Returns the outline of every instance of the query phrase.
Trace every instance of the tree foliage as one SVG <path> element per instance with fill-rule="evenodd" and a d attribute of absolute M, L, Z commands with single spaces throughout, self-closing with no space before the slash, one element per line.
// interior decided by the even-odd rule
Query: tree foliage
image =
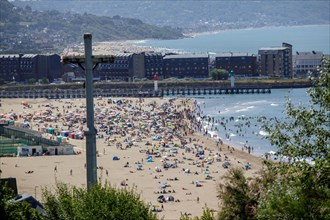
<path fill-rule="evenodd" d="M 201 217 L 195 216 L 196 217 L 191 217 L 187 214 L 186 213 L 184 214 L 181 213 L 181 215 L 180 220 L 214 220 L 214 212 L 211 208 L 210 210 L 206 205 L 203 209 L 203 213 Z"/>
<path fill-rule="evenodd" d="M 139 196 L 133 190 L 129 191 L 125 189 L 116 189 L 107 184 L 104 185 L 98 184 L 92 187 L 88 192 L 83 188 L 72 187 L 62 183 L 58 183 L 56 187 L 55 193 L 52 193 L 46 189 L 43 193 L 45 202 L 44 204 L 47 215 L 47 219 L 53 220 L 70 219 L 104 219 L 109 220 L 113 219 L 118 220 L 123 219 L 156 219 L 156 215 L 151 212 L 148 206 L 141 201 Z"/>
<path fill-rule="evenodd" d="M 267 123 L 263 126 L 270 134 L 268 138 L 272 144 L 278 146 L 278 155 L 289 158 L 287 162 L 281 163 L 273 163 L 272 170 L 277 174 L 277 178 L 261 196 L 258 211 L 259 218 L 270 216 L 282 219 L 330 219 L 330 65 L 329 60 L 324 59 L 323 68 L 319 70 L 320 78 L 312 78 L 313 86 L 308 91 L 310 98 L 310 104 L 308 107 L 304 106 L 295 106 L 289 101 L 287 105 L 287 112 L 288 118 L 285 122 L 277 121 L 271 123 Z"/>
<path fill-rule="evenodd" d="M 211 72 L 211 76 L 213 80 L 227 80 L 229 76 L 229 75 L 228 71 L 227 71 L 223 69 L 213 69 Z"/>
<path fill-rule="evenodd" d="M 241 170 L 230 170 L 228 174 L 224 177 L 227 182 L 219 185 L 219 197 L 223 204 L 219 213 L 218 219 L 330 219 L 330 123 L 330 61 L 325 59 L 323 63 L 323 68 L 319 70 L 320 76 L 312 79 L 313 85 L 308 91 L 310 98 L 310 106 L 294 106 L 289 100 L 287 104 L 287 112 L 288 118 L 284 121 L 277 120 L 264 123 L 263 127 L 270 134 L 268 138 L 270 142 L 278 147 L 278 157 L 284 157 L 287 159 L 280 162 L 264 161 L 265 168 L 259 177 L 249 181 L 245 178 Z M 246 207 L 256 208 L 254 212 L 247 212 Z M 247 204 L 252 201 L 252 206 Z"/>
<path fill-rule="evenodd" d="M 219 219 L 249 219 L 255 215 L 255 207 L 256 209 L 258 195 L 256 190 L 255 184 L 245 177 L 242 169 L 234 168 L 229 170 L 227 174 L 223 178 L 226 182 L 218 184 L 218 197 L 222 200 L 222 204 L 221 209 L 219 213 Z"/>

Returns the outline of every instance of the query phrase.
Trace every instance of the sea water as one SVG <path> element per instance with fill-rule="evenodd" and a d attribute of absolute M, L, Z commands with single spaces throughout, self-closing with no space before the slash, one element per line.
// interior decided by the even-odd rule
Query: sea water
<path fill-rule="evenodd" d="M 234 30 L 227 30 L 212 34 L 197 35 L 196 37 L 173 40 L 149 40 L 137 43 L 137 45 L 171 49 L 175 51 L 202 53 L 212 52 L 216 53 L 221 52 L 246 52 L 250 54 L 257 54 L 259 49 L 264 47 L 281 46 L 283 41 L 293 45 L 293 52 L 298 51 L 300 52 L 305 51 L 321 51 L 325 54 L 330 54 L 330 24 L 327 25 L 294 26 L 286 27 L 269 27 L 252 29 Z"/>
<path fill-rule="evenodd" d="M 268 134 L 262 128 L 262 124 L 259 119 L 264 116 L 268 120 L 272 120 L 275 118 L 281 121 L 288 120 L 286 112 L 286 104 L 289 100 L 296 106 L 305 106 L 309 105 L 309 96 L 307 93 L 307 89 L 273 89 L 271 94 L 241 94 L 219 95 L 211 95 L 196 99 L 201 111 L 202 115 L 211 117 L 214 117 L 214 122 L 206 120 L 203 121 L 203 126 L 205 130 L 210 135 L 216 139 L 221 138 L 224 142 L 237 148 L 246 150 L 243 145 L 249 145 L 253 150 L 251 153 L 255 155 L 261 156 L 268 152 L 277 150 L 277 146 L 273 146 L 266 138 Z"/>
<path fill-rule="evenodd" d="M 307 89 L 273 89 L 271 94 L 242 94 L 220 95 L 211 95 L 196 99 L 204 115 L 212 117 L 220 122 L 212 124 L 204 121 L 204 128 L 210 135 L 219 137 L 225 142 L 240 149 L 247 144 L 253 148 L 253 154 L 260 156 L 270 151 L 276 151 L 278 146 L 272 146 L 266 138 L 268 134 L 261 128 L 261 124 L 258 120 L 261 116 L 265 116 L 269 120 L 276 118 L 283 121 L 287 120 L 285 110 L 287 99 L 291 99 L 292 103 L 296 105 L 309 105 L 309 97 L 307 93 Z M 139 42 L 138 45 L 170 49 L 177 51 L 201 53 L 212 52 L 247 52 L 251 54 L 257 54 L 259 48 L 277 46 L 281 46 L 282 42 L 286 42 L 293 45 L 293 51 L 321 51 L 325 54 L 330 54 L 330 24 L 326 25 L 297 26 L 285 27 L 269 27 L 246 30 L 228 30 L 219 32 L 214 34 L 198 35 L 192 38 L 187 38 L 176 40 L 151 40 Z M 220 125 L 222 121 L 226 126 Z"/>

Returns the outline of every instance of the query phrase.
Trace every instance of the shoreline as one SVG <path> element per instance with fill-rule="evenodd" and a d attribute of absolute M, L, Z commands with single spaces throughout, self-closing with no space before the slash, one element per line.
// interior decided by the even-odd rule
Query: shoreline
<path fill-rule="evenodd" d="M 301 25 L 292 25 L 284 26 L 286 25 L 278 26 L 270 26 L 258 27 L 240 28 L 226 29 L 215 31 L 198 32 L 186 33 L 185 36 L 191 37 L 195 37 L 207 35 L 212 35 L 217 34 L 222 32 L 235 31 L 254 30 L 266 29 L 277 28 L 289 28 L 294 27 L 292 28 L 299 27 L 307 27 L 326 26 L 330 26 L 330 22 L 329 24 L 319 24 Z"/>
<path fill-rule="evenodd" d="M 142 43 L 146 43 L 149 41 L 161 41 L 161 39 L 140 39 L 138 40 L 125 40 L 109 41 L 93 42 L 93 53 L 98 54 L 105 54 L 103 55 L 111 54 L 111 55 L 120 53 L 129 52 L 135 53 L 142 52 L 149 52 L 151 51 L 165 53 L 169 52 L 184 53 L 190 53 L 189 51 L 185 51 L 181 49 L 176 49 L 159 47 L 155 47 L 144 45 L 138 45 Z M 174 40 L 186 39 L 209 35 L 213 35 L 224 32 L 233 31 L 256 30 L 260 30 L 265 29 L 265 30 L 273 28 L 287 28 L 306 27 L 329 26 L 330 24 L 317 24 L 307 25 L 271 26 L 258 27 L 240 28 L 226 29 L 214 31 L 201 32 L 183 33 L 185 37 L 176 39 L 171 39 Z M 76 48 L 67 48 L 60 54 L 65 54 L 67 55 L 70 50 L 75 53 L 79 53 L 79 54 L 83 52 L 83 46 Z"/>
<path fill-rule="evenodd" d="M 251 169 L 244 171 L 248 177 L 257 176 L 262 167 L 261 159 L 255 156 L 239 150 L 225 144 L 221 145 L 213 139 L 192 131 L 198 126 L 193 119 L 193 105 L 194 99 L 180 98 L 150 98 L 146 99 L 130 98 L 113 98 L 112 101 L 121 100 L 122 104 L 108 104 L 106 99 L 95 99 L 96 109 L 104 109 L 106 115 L 118 112 L 122 119 L 133 124 L 133 128 L 127 127 L 121 127 L 122 122 L 111 124 L 115 133 L 116 129 L 120 133 L 109 135 L 100 131 L 101 137 L 97 138 L 97 148 L 98 152 L 97 165 L 102 168 L 97 171 L 102 182 L 108 181 L 114 186 L 119 188 L 136 186 L 137 192 L 141 195 L 141 199 L 146 203 L 150 202 L 154 205 L 161 205 L 157 201 L 157 197 L 162 194 L 166 197 L 172 195 L 178 201 L 163 203 L 165 209 L 157 215 L 166 219 L 178 219 L 181 213 L 189 213 L 193 216 L 201 216 L 205 203 L 210 209 L 219 210 L 216 186 L 227 170 L 223 165 L 224 161 L 228 160 L 232 167 L 243 167 L 247 162 L 252 165 Z M 41 188 L 46 187 L 52 190 L 56 181 L 60 181 L 81 187 L 86 187 L 84 163 L 85 163 L 85 140 L 70 139 L 69 143 L 76 145 L 82 154 L 67 156 L 7 157 L 1 157 L 1 177 L 13 177 L 17 178 L 19 193 L 27 192 L 41 200 Z M 23 99 L 31 104 L 32 108 L 24 108 L 21 103 L 22 99 L 2 99 L 2 105 L 0 113 L 4 115 L 15 112 L 23 119 L 28 112 L 37 115 L 45 110 L 45 104 L 49 105 L 54 113 L 68 114 L 75 112 L 80 115 L 84 113 L 84 109 L 79 108 L 79 104 L 85 101 L 81 99 L 54 100 L 42 99 Z M 68 129 L 62 122 L 62 115 L 57 122 L 47 122 L 49 126 Z M 152 153 L 153 162 L 147 162 L 146 151 L 158 151 L 157 155 Z M 164 191 L 160 190 L 159 185 L 166 182 L 169 186 Z M 142 163 L 143 169 L 138 171 L 135 167 L 137 162 Z M 38 125 L 32 119 L 31 124 L 32 128 L 37 129 Z M 202 184 L 200 188 L 191 183 L 197 181 Z M 164 168 L 164 163 L 175 165 L 170 168 Z M 71 125 L 73 129 L 79 129 L 79 123 Z M 99 117 L 101 113 L 97 113 L 95 120 L 101 122 Z M 197 152 L 203 152 L 202 156 L 195 157 Z M 118 156 L 120 160 L 114 161 L 113 156 Z M 157 172 L 155 167 L 160 167 L 161 171 Z M 29 175 L 26 171 L 35 171 Z M 126 136 L 120 135 L 125 130 Z M 125 186 L 120 185 L 125 179 Z M 129 140 L 133 145 L 128 147 Z M 154 140 L 158 135 L 162 138 Z M 39 122 L 39 127 L 45 125 Z M 54 173 L 54 166 L 58 168 Z M 123 166 L 129 163 L 128 167 Z M 177 177 L 177 181 L 172 180 Z"/>

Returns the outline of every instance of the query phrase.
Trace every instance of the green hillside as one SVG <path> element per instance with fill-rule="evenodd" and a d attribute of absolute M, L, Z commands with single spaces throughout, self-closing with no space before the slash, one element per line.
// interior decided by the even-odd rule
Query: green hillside
<path fill-rule="evenodd" d="M 28 6 L 22 8 L 16 7 L 6 0 L 0 0 L 0 30 L 1 38 L 0 53 L 10 53 L 17 52 L 21 53 L 47 51 L 48 52 L 58 52 L 69 45 L 77 45 L 81 43 L 83 34 L 87 32 L 93 34 L 93 41 L 131 40 L 151 38 L 160 39 L 175 39 L 183 37 L 181 30 L 168 27 L 159 27 L 147 24 L 138 19 L 126 18 L 119 16 L 110 17 L 102 16 L 98 16 L 86 13 L 82 14 L 77 14 L 68 12 L 64 13 L 55 10 L 47 11 L 34 11 Z"/>

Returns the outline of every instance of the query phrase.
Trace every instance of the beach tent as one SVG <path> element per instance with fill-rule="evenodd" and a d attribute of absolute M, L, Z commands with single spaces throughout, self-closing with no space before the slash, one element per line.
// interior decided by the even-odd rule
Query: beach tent
<path fill-rule="evenodd" d="M 155 169 L 156 172 L 161 172 L 161 168 L 158 166 L 156 166 Z"/>
<path fill-rule="evenodd" d="M 230 166 L 230 162 L 228 161 L 223 161 L 225 162 L 221 165 L 225 168 L 228 168 Z"/>
<path fill-rule="evenodd" d="M 178 153 L 178 149 L 174 147 L 169 151 L 172 153 Z"/>
<path fill-rule="evenodd" d="M 169 198 L 168 196 L 166 200 L 169 201 L 174 201 L 174 197 L 173 196 L 169 196 Z"/>
<path fill-rule="evenodd" d="M 201 187 L 203 185 L 198 181 L 193 181 L 195 186 L 197 187 Z"/>
<path fill-rule="evenodd" d="M 119 160 L 120 159 L 116 156 L 114 156 L 113 159 L 113 160 L 117 161 L 115 160 Z"/>
<path fill-rule="evenodd" d="M 165 202 L 166 201 L 164 195 L 160 195 L 157 199 L 158 202 L 161 203 Z"/>
<path fill-rule="evenodd" d="M 251 169 L 251 164 L 249 163 L 248 163 L 244 164 L 245 171 L 246 170 Z"/>
<path fill-rule="evenodd" d="M 150 156 L 147 160 L 147 162 L 153 162 L 152 156 L 151 158 Z"/>
<path fill-rule="evenodd" d="M 137 164 L 136 167 L 137 170 L 142 170 L 143 166 L 142 164 Z"/>

